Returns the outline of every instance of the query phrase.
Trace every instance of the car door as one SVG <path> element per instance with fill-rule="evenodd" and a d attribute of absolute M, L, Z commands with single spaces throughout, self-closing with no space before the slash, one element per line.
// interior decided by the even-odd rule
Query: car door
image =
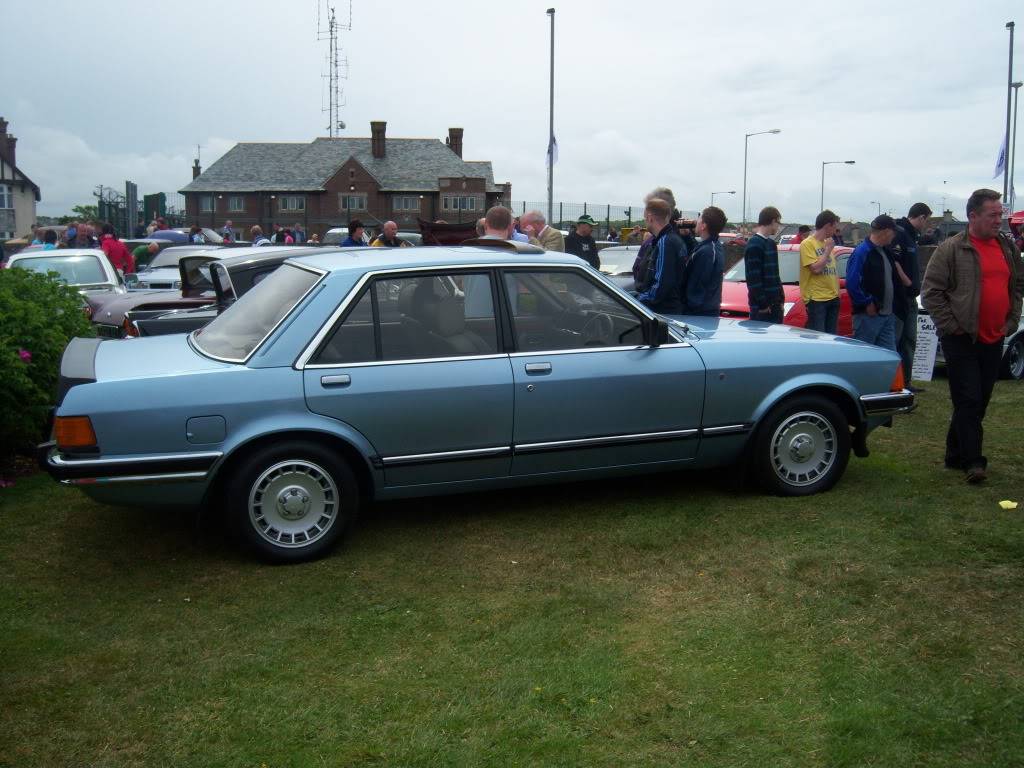
<path fill-rule="evenodd" d="M 304 367 L 305 394 L 309 409 L 349 424 L 371 442 L 384 468 L 386 485 L 401 486 L 505 477 L 510 472 L 513 402 L 512 376 L 508 354 L 499 351 L 492 275 L 486 272 L 438 272 L 376 276 L 346 309 Z"/>
<path fill-rule="evenodd" d="M 611 288 L 576 268 L 528 268 L 505 270 L 502 274 L 516 351 L 510 355 L 515 386 L 515 398 L 513 475 L 521 475 L 686 460 L 696 456 L 704 394 L 705 368 L 697 352 L 688 344 L 674 341 L 654 348 L 644 342 L 644 315 Z"/>

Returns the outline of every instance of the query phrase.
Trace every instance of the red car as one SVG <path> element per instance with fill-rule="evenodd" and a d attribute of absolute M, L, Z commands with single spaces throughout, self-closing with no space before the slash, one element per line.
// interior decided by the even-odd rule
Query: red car
<path fill-rule="evenodd" d="M 806 310 L 800 297 L 799 280 L 799 244 L 778 245 L 779 271 L 785 295 L 784 314 L 784 324 L 802 327 L 806 325 Z M 744 261 L 742 259 L 724 274 L 722 293 L 721 315 L 725 317 L 744 319 L 750 318 Z M 837 330 L 839 335 L 852 336 L 853 332 L 851 303 L 845 286 L 846 265 L 853 248 L 839 245 L 834 251 L 836 258 L 840 289 L 840 311 Z"/>

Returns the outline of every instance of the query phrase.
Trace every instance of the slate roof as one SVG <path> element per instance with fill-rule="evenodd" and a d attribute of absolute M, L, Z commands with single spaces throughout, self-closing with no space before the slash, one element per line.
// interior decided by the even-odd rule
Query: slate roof
<path fill-rule="evenodd" d="M 349 158 L 353 158 L 375 178 L 383 191 L 439 192 L 438 178 L 443 177 L 485 178 L 488 192 L 501 192 L 494 184 L 492 167 L 490 161 L 464 161 L 442 142 L 436 139 L 386 138 L 385 158 L 373 158 L 370 138 L 318 138 L 309 143 L 239 143 L 179 192 L 296 192 L 321 190 Z"/>

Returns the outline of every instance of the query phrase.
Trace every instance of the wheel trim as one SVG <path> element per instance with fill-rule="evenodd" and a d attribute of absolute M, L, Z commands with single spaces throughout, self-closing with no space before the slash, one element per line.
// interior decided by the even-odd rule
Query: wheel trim
<path fill-rule="evenodd" d="M 290 460 L 277 463 L 263 472 L 252 485 L 248 501 L 249 521 L 259 536 L 276 547 L 300 548 L 309 546 L 325 535 L 337 521 L 339 514 L 339 492 L 336 482 L 323 468 L 308 460 Z"/>
<path fill-rule="evenodd" d="M 1009 372 L 1014 379 L 1019 379 L 1024 378 L 1024 339 L 1017 339 L 1011 345 L 1009 351 Z"/>
<path fill-rule="evenodd" d="M 834 465 L 838 456 L 838 436 L 831 422 L 818 413 L 810 410 L 789 415 L 775 430 L 770 445 L 772 469 L 778 478 L 789 485 L 800 487 L 807 486 L 819 481 Z"/>

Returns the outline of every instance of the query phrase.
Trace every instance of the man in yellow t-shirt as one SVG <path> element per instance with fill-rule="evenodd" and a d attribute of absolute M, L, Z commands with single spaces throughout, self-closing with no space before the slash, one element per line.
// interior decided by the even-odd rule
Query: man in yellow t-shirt
<path fill-rule="evenodd" d="M 834 245 L 833 238 L 839 222 L 839 217 L 829 209 L 818 214 L 815 223 L 815 232 L 800 243 L 800 276 L 799 281 L 801 297 L 805 304 L 807 315 L 806 328 L 833 334 L 837 332 L 839 309 L 839 284 L 835 258 L 833 254 Z"/>

